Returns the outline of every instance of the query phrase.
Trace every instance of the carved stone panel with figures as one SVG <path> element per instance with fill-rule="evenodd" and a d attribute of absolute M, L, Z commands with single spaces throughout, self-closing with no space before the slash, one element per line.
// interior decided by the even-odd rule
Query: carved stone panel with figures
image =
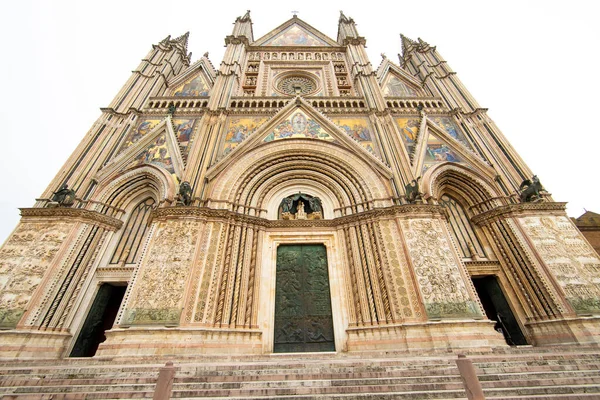
<path fill-rule="evenodd" d="M 412 263 L 425 305 L 426 312 L 429 318 L 478 317 L 483 316 L 480 307 L 470 296 L 463 275 L 460 270 L 461 266 L 454 255 L 450 240 L 443 229 L 441 221 L 425 219 L 402 220 L 402 226 Z"/>
<path fill-rule="evenodd" d="M 600 257 L 585 240 L 582 235 L 565 216 L 540 216 L 520 218 L 520 222 L 543 261 L 550 270 L 564 291 L 567 299 L 577 313 L 583 314 L 600 312 Z"/>
<path fill-rule="evenodd" d="M 134 288 L 122 322 L 124 325 L 147 324 L 179 324 L 186 284 L 200 231 L 199 223 L 195 221 L 176 220 L 174 221 L 162 221 L 155 231 L 150 251 L 143 259 L 138 277 L 134 283 Z"/>
<path fill-rule="evenodd" d="M 29 300 L 40 283 L 49 265 L 61 246 L 73 224 L 62 222 L 45 223 L 41 222 L 22 222 L 2 248 L 0 252 L 0 328 L 14 328 L 25 311 Z"/>

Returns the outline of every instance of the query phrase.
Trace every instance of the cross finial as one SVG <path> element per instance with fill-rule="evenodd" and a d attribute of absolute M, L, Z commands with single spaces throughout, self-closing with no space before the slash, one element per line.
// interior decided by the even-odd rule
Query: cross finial
<path fill-rule="evenodd" d="M 292 13 L 294 18 L 296 18 L 298 13 L 300 12 L 298 11 L 293 11 L 290 13 Z"/>

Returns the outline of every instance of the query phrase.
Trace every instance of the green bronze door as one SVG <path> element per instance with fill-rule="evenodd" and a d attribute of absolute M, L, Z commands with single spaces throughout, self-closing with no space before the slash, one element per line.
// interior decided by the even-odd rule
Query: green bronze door
<path fill-rule="evenodd" d="M 275 299 L 274 352 L 304 352 L 335 351 L 326 249 L 324 245 L 280 245 L 277 250 L 276 295 Z"/>

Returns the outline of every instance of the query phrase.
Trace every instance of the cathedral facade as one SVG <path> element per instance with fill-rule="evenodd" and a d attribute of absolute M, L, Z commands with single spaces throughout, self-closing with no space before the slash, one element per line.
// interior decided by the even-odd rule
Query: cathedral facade
<path fill-rule="evenodd" d="M 33 207 L 21 209 L 22 220 L 0 250 L 0 357 L 131 356 L 193 354 L 267 354 L 275 352 L 389 350 L 412 351 L 472 348 L 484 350 L 507 345 L 583 344 L 600 342 L 600 258 L 566 215 L 564 203 L 556 203 L 432 45 L 401 36 L 402 52 L 398 64 L 384 57 L 374 70 L 353 20 L 341 14 L 335 41 L 295 16 L 259 39 L 254 39 L 249 12 L 236 20 L 218 71 L 205 55 L 193 64 L 187 50 L 188 35 L 161 40 L 149 52 Z"/>

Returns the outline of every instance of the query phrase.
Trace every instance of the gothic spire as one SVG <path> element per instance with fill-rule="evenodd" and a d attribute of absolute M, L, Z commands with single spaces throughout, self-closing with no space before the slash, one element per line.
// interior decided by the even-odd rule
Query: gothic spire
<path fill-rule="evenodd" d="M 236 18 L 236 22 L 252 22 L 251 19 L 250 14 L 250 10 L 247 10 L 246 14 L 244 16 Z"/>
<path fill-rule="evenodd" d="M 187 52 L 187 48 L 189 35 L 189 31 L 184 34 L 180 36 L 175 39 L 171 40 L 171 42 L 175 42 L 175 44 L 180 44 L 184 50 L 184 52 Z"/>
<path fill-rule="evenodd" d="M 344 14 L 342 10 L 340 10 L 340 14 L 339 23 L 352 23 L 354 22 L 351 17 L 349 20 Z"/>
<path fill-rule="evenodd" d="M 171 38 L 171 35 L 166 36 L 163 40 L 158 43 L 164 45 L 168 45 L 168 44 Z"/>
<path fill-rule="evenodd" d="M 340 12 L 340 16 L 338 24 L 338 32 L 337 39 L 338 43 L 343 44 L 345 40 L 350 39 L 356 39 L 361 38 L 356 28 L 356 25 L 353 19 L 345 16 L 341 10 Z"/>
<path fill-rule="evenodd" d="M 410 47 L 416 45 L 416 42 L 410 39 L 402 34 L 400 34 L 402 46 L 402 55 L 405 56 Z"/>

